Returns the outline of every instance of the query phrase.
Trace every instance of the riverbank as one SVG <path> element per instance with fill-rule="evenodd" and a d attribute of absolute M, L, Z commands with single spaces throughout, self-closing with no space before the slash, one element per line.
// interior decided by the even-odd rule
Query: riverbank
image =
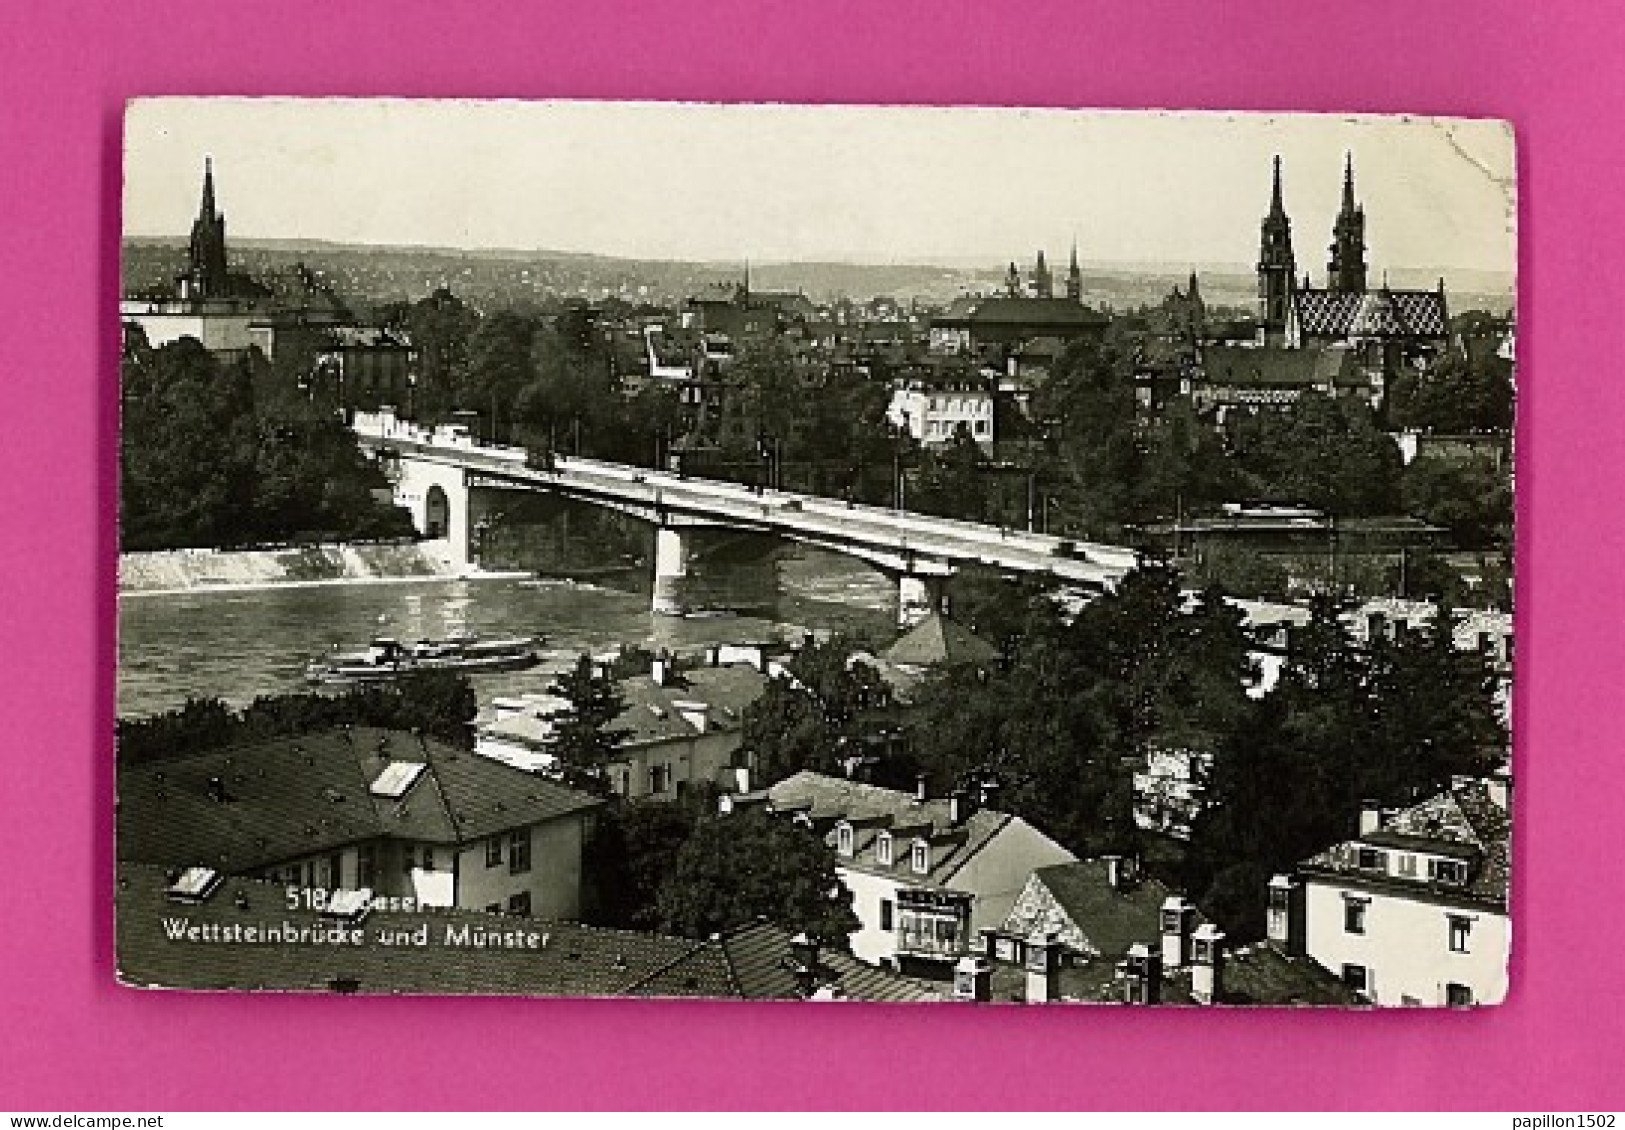
<path fill-rule="evenodd" d="M 428 540 L 423 542 L 355 545 L 339 543 L 269 549 L 239 550 L 184 549 L 121 554 L 119 568 L 119 593 L 125 595 L 237 590 L 268 587 L 447 579 L 471 574 L 455 563 L 446 540 Z"/>

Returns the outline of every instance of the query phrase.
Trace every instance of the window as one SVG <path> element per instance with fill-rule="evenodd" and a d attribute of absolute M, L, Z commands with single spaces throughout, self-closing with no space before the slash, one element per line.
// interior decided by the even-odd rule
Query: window
<path fill-rule="evenodd" d="M 880 902 L 880 929 L 884 931 L 891 931 L 894 927 L 894 905 L 891 899 L 882 898 Z"/>
<path fill-rule="evenodd" d="M 656 794 L 665 792 L 668 786 L 670 773 L 669 766 L 665 765 L 650 765 L 649 770 L 650 792 Z"/>
<path fill-rule="evenodd" d="M 423 862 L 422 866 L 424 871 L 433 871 L 435 867 L 434 849 L 426 844 L 423 851 Z"/>
<path fill-rule="evenodd" d="M 876 862 L 881 865 L 890 866 L 893 860 L 892 843 L 892 838 L 889 833 L 883 832 L 877 836 L 875 847 Z"/>
<path fill-rule="evenodd" d="M 1450 982 L 1446 987 L 1446 1004 L 1451 1007 L 1468 1007 L 1474 1004 L 1474 998 L 1471 988 L 1465 985 Z"/>
<path fill-rule="evenodd" d="M 837 849 L 839 854 L 846 857 L 852 856 L 854 851 L 854 831 L 851 825 L 843 823 L 837 827 Z"/>
<path fill-rule="evenodd" d="M 1368 968 L 1359 965 L 1345 964 L 1342 968 L 1342 980 L 1345 986 L 1351 990 L 1362 995 L 1369 994 L 1371 987 Z"/>
<path fill-rule="evenodd" d="M 1363 870 L 1386 870 L 1386 854 L 1376 849 L 1362 847 L 1358 851 L 1357 866 Z"/>
<path fill-rule="evenodd" d="M 531 866 L 531 845 L 530 830 L 526 828 L 511 832 L 508 839 L 509 874 L 529 873 Z"/>
<path fill-rule="evenodd" d="M 1405 877 L 1415 877 L 1417 873 L 1417 857 L 1410 853 L 1402 853 L 1397 858 L 1397 866 L 1398 874 Z"/>
<path fill-rule="evenodd" d="M 415 851 L 411 844 L 402 846 L 402 870 L 404 874 L 410 875 L 416 866 Z"/>
<path fill-rule="evenodd" d="M 912 845 L 911 856 L 911 866 L 913 871 L 918 874 L 926 874 L 929 870 L 929 848 L 924 842 L 916 842 Z"/>
<path fill-rule="evenodd" d="M 507 902 L 507 910 L 509 914 L 528 916 L 531 912 L 531 895 L 529 891 L 525 891 L 510 896 Z"/>
<path fill-rule="evenodd" d="M 1456 860 L 1438 859 L 1429 859 L 1428 871 L 1430 880 L 1453 885 L 1460 885 L 1466 882 L 1467 865 Z"/>
<path fill-rule="evenodd" d="M 1366 925 L 1366 914 L 1369 900 L 1345 896 L 1344 909 L 1344 917 L 1345 933 L 1364 934 Z"/>
<path fill-rule="evenodd" d="M 492 868 L 500 866 L 503 862 L 503 844 L 500 836 L 491 836 L 486 842 L 485 867 Z"/>
<path fill-rule="evenodd" d="M 358 848 L 357 863 L 357 887 L 369 889 L 375 887 L 377 880 L 377 854 L 376 847 L 371 844 L 363 844 Z"/>
<path fill-rule="evenodd" d="M 1451 952 L 1460 953 L 1467 953 L 1472 921 L 1469 917 L 1458 915 L 1448 915 L 1448 932 L 1449 948 Z"/>
<path fill-rule="evenodd" d="M 489 904 L 485 908 L 486 912 L 491 913 L 501 913 L 503 908 L 501 902 L 494 902 Z"/>

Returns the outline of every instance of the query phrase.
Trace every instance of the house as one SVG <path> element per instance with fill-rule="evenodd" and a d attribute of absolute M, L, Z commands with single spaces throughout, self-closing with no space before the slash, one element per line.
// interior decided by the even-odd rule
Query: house
<path fill-rule="evenodd" d="M 765 802 L 773 813 L 806 822 L 823 836 L 834 853 L 837 873 L 853 895 L 853 907 L 862 925 L 851 937 L 851 952 L 863 961 L 904 969 L 941 969 L 969 953 L 976 931 L 1002 923 L 1029 876 L 1038 867 L 1074 861 L 1072 853 L 1017 816 L 982 807 L 966 794 L 930 799 L 923 780 L 913 793 L 803 770 L 755 796 L 724 799 L 726 811 L 739 803 Z"/>
<path fill-rule="evenodd" d="M 1225 935 L 1186 899 L 1157 880 L 1141 874 L 1134 858 L 1106 856 L 1034 870 L 1003 924 L 982 934 L 981 947 L 990 968 L 990 999 L 1047 1002 L 1174 1004 L 1355 1004 L 1355 999 L 1336 978 L 1310 961 L 1268 944 L 1232 948 L 1225 944 Z"/>
<path fill-rule="evenodd" d="M 610 726 L 623 732 L 616 759 L 605 766 L 609 785 L 617 795 L 630 798 L 676 799 L 701 784 L 727 790 L 748 787 L 750 766 L 740 759 L 744 711 L 766 688 L 760 650 L 723 648 L 710 653 L 714 664 L 679 669 L 669 657 L 653 660 L 650 673 L 621 680 L 617 685 L 626 707 Z M 555 713 L 567 706 L 563 699 L 547 694 L 497 700 L 494 717 L 478 727 L 476 752 L 532 773 L 549 773 L 555 763 L 547 747 Z"/>
<path fill-rule="evenodd" d="M 994 390 L 986 380 L 968 375 L 957 379 L 951 378 L 919 379 L 900 381 L 893 390 L 887 410 L 887 419 L 895 427 L 926 446 L 942 445 L 953 441 L 961 429 L 980 445 L 987 447 L 994 443 Z"/>
<path fill-rule="evenodd" d="M 1298 949 L 1335 974 L 1366 1001 L 1387 1005 L 1457 1006 L 1498 1003 L 1506 997 L 1511 925 L 1508 909 L 1510 826 L 1507 789 L 1502 782 L 1459 777 L 1450 788 L 1415 806 L 1390 814 L 1371 804 L 1363 810 L 1358 834 L 1300 863 L 1294 876 L 1277 876 L 1270 885 L 1269 935 L 1290 951 Z"/>
<path fill-rule="evenodd" d="M 583 846 L 602 800 L 417 734 L 347 728 L 262 742 L 121 769 L 118 779 L 117 848 L 119 859 L 169 868 L 206 867 L 227 876 L 266 879 L 309 892 L 366 891 L 422 907 L 456 907 L 569 920 L 581 912 Z"/>

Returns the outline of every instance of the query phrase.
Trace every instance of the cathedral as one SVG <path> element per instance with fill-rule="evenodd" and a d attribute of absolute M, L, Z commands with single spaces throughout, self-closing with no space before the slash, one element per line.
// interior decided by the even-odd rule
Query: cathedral
<path fill-rule="evenodd" d="M 1299 278 L 1293 247 L 1291 221 L 1284 206 L 1281 160 L 1275 157 L 1270 208 L 1261 225 L 1258 283 L 1261 344 L 1301 348 L 1320 345 L 1345 345 L 1358 350 L 1367 365 L 1379 366 L 1391 373 L 1398 363 L 1443 348 L 1449 336 L 1449 312 L 1443 279 L 1435 290 L 1409 290 L 1390 287 L 1385 276 L 1380 287 L 1369 288 L 1364 207 L 1357 201 L 1352 154 L 1345 161 L 1341 206 L 1333 224 L 1325 287 L 1314 287 L 1307 272 Z"/>

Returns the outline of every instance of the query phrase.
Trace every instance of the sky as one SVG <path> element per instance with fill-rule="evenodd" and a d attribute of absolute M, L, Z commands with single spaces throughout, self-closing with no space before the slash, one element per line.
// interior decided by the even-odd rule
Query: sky
<path fill-rule="evenodd" d="M 1513 139 L 1502 123 L 1460 119 L 890 107 L 334 99 L 162 98 L 133 101 L 125 118 L 125 232 L 134 236 L 184 236 L 196 213 L 204 156 L 213 158 L 218 200 L 231 237 L 312 239 L 365 244 L 556 250 L 653 259 L 998 264 L 1044 249 L 1059 267 L 1075 238 L 1083 261 L 1204 265 L 1253 263 L 1269 197 L 1271 157 L 1280 154 L 1299 270 L 1323 276 L 1346 152 L 1353 152 L 1373 272 L 1389 268 L 1515 270 Z"/>

